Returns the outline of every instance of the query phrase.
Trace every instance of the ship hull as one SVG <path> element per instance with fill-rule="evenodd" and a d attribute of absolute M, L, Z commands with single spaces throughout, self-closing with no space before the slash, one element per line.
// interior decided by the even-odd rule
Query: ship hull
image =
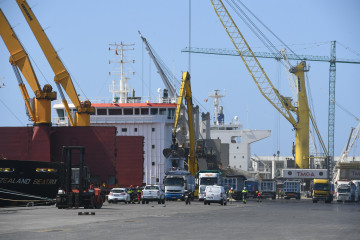
<path fill-rule="evenodd" d="M 60 173 L 60 163 L 49 162 L 31 161 L 9 160 L 0 160 L 0 206 L 19 205 L 25 205 L 29 203 L 37 205 L 38 204 L 49 204 L 54 203 L 60 184 L 59 171 Z"/>

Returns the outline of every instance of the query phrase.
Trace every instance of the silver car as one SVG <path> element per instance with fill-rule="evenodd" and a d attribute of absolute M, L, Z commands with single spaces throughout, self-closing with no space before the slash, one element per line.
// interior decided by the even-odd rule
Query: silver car
<path fill-rule="evenodd" d="M 115 188 L 111 189 L 107 199 L 108 199 L 108 203 L 114 203 L 121 202 L 130 203 L 130 196 L 127 192 L 127 189 L 125 188 Z"/>

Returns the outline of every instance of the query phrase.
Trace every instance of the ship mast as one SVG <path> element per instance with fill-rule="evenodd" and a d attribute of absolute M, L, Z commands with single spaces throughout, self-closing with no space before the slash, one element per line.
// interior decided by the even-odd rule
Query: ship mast
<path fill-rule="evenodd" d="M 128 48 L 135 45 L 136 44 L 125 44 L 122 42 L 119 44 L 115 42 L 116 43 L 110 44 L 109 45 L 109 51 L 114 51 L 116 56 L 115 60 L 110 60 L 108 64 L 113 63 L 120 64 L 120 69 L 116 69 L 110 72 L 109 71 L 109 75 L 115 75 L 120 76 L 119 86 L 115 86 L 115 80 L 113 80 L 112 84 L 110 87 L 110 92 L 112 93 L 113 97 L 112 102 L 115 103 L 127 103 L 128 101 L 128 96 L 129 90 L 127 84 L 128 79 L 129 79 L 128 75 L 134 75 L 134 71 L 133 73 L 125 73 L 124 70 L 124 64 L 129 63 L 134 63 L 135 61 L 127 58 L 124 54 L 125 51 L 134 50 L 134 48 Z"/>
<path fill-rule="evenodd" d="M 214 124 L 217 125 L 221 125 L 225 123 L 223 122 L 219 122 L 219 114 L 223 113 L 222 112 L 222 109 L 219 110 L 219 99 L 225 97 L 225 94 L 220 95 L 220 90 L 214 90 L 214 92 L 208 95 L 209 97 L 214 99 L 214 117 L 215 119 Z"/>

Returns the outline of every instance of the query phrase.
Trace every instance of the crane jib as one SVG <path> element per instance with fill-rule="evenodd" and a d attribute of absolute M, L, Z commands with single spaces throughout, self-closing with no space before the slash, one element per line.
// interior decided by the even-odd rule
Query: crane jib
<path fill-rule="evenodd" d="M 30 21 L 34 20 L 33 19 L 30 14 L 28 10 L 24 4 L 21 4 L 21 5 L 24 10 Z"/>

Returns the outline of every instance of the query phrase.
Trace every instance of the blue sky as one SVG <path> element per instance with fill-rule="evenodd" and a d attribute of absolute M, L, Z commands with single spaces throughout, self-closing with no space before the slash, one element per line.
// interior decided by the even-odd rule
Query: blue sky
<path fill-rule="evenodd" d="M 138 32 L 139 29 L 175 75 L 181 77 L 181 72 L 189 70 L 188 54 L 180 52 L 189 44 L 189 1 L 180 0 L 84 1 L 62 0 L 58 1 L 30 0 L 29 3 L 52 43 L 70 72 L 81 96 L 91 99 L 102 97 L 112 97 L 108 90 L 111 80 L 108 74 L 112 68 L 108 62 L 112 55 L 108 50 L 110 43 L 117 42 L 134 43 L 135 50 L 130 55 L 136 62 L 128 66 L 129 71 L 137 72 L 129 81 L 129 85 L 136 90 L 136 95 L 149 94 L 148 86 L 155 97 L 157 88 L 163 88 L 162 82 L 142 45 Z M 330 56 L 330 41 L 335 40 L 343 45 L 337 44 L 337 58 L 360 59 L 360 1 L 355 0 L 339 1 L 331 0 L 305 1 L 291 1 L 287 0 L 269 1 L 263 0 L 255 1 L 243 0 L 244 4 L 250 9 L 278 36 L 298 54 L 321 56 Z M 281 155 L 290 155 L 295 133 L 289 123 L 275 111 L 271 104 L 261 95 L 239 57 L 191 54 L 191 72 L 193 96 L 202 102 L 203 110 L 212 112 L 212 101 L 204 102 L 210 92 L 216 89 L 225 90 L 227 95 L 220 103 L 224 107 L 225 121 L 229 122 L 234 116 L 238 116 L 245 128 L 267 130 L 272 130 L 272 137 L 252 144 L 252 153 L 259 155 L 273 155 L 279 149 Z M 212 7 L 210 0 L 192 0 L 191 47 L 235 49 L 219 21 Z M 0 88 L 0 126 L 24 126 L 30 123 L 25 114 L 25 107 L 12 68 L 8 62 L 9 53 L 4 43 L 0 40 L 0 78 L 5 87 Z M 16 0 L 0 0 L 0 7 L 8 19 L 31 58 L 41 85 L 53 82 L 53 73 L 15 1 Z M 327 146 L 329 63 L 308 62 L 311 67 L 308 76 L 317 124 Z M 360 118 L 360 79 L 359 75 L 360 65 L 350 64 L 337 64 L 336 87 L 336 101 L 352 113 Z M 356 127 L 358 121 L 336 106 L 335 135 L 335 156 L 340 154 L 347 140 L 351 126 Z M 259 59 L 272 82 L 284 94 L 290 91 L 284 68 L 273 59 Z M 246 28 L 242 32 L 254 51 L 267 51 L 258 44 Z M 350 47 L 356 54 L 346 49 L 342 45 Z M 146 88 L 142 90 L 142 78 Z"/>

